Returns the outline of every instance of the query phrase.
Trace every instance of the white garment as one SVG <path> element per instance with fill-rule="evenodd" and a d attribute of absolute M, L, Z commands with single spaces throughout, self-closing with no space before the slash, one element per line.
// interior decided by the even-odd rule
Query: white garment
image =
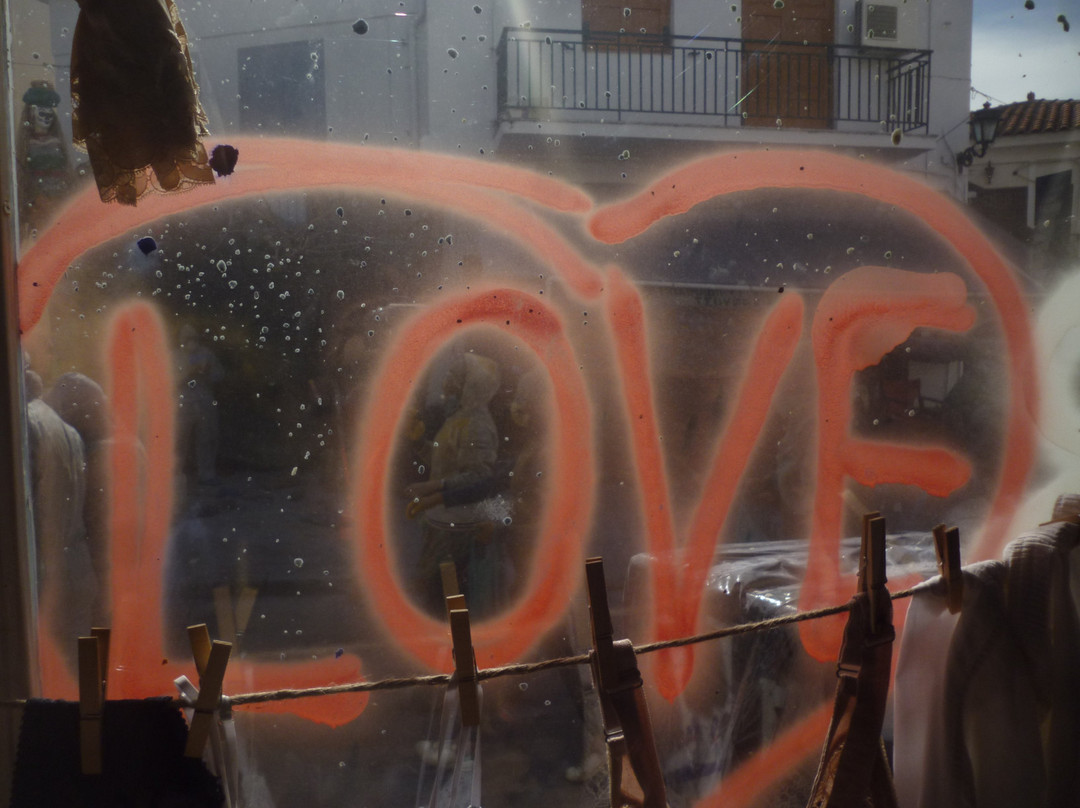
<path fill-rule="evenodd" d="M 913 597 L 900 647 L 895 696 L 894 777 L 901 808 L 1063 808 L 1076 805 L 1080 775 L 1080 710 L 1075 695 L 1080 647 L 1077 613 L 1068 583 L 1068 564 L 1080 534 L 1080 526 L 1058 521 L 1018 538 L 1006 548 L 1006 562 L 983 562 L 964 569 L 964 599 L 960 615 L 950 615 L 946 608 L 944 582 L 935 577 Z"/>

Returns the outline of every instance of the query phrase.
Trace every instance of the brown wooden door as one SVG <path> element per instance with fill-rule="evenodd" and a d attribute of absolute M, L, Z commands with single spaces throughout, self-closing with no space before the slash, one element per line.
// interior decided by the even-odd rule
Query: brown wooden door
<path fill-rule="evenodd" d="M 617 40 L 626 43 L 659 44 L 668 33 L 671 19 L 671 0 L 582 0 L 582 13 L 583 27 L 588 33 L 588 39 L 594 43 L 617 39 L 612 35 L 621 33 Z"/>
<path fill-rule="evenodd" d="M 834 0 L 744 0 L 742 31 L 744 46 L 742 81 L 740 88 L 747 125 L 775 127 L 778 119 L 784 127 L 804 128 L 829 128 L 832 123 L 832 70 L 829 59 L 828 45 L 834 42 Z"/>

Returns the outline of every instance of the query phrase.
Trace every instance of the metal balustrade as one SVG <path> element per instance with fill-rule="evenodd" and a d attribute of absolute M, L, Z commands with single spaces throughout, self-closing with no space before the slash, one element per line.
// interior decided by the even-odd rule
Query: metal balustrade
<path fill-rule="evenodd" d="M 497 50 L 500 120 L 567 120 L 590 122 L 686 123 L 725 126 L 779 126 L 799 128 L 836 128 L 850 124 L 875 124 L 905 132 L 928 131 L 931 52 L 860 48 L 846 45 L 541 29 L 505 28 Z"/>

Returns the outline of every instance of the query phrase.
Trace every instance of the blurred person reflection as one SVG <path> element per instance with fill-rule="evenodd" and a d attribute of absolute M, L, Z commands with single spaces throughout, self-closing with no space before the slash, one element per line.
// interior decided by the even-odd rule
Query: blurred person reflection
<path fill-rule="evenodd" d="M 65 422 L 41 397 L 43 386 L 40 376 L 30 368 L 29 358 L 24 354 L 24 380 L 27 403 L 27 431 L 30 465 L 33 526 L 37 550 L 37 567 L 41 613 L 50 627 L 59 647 L 67 653 L 69 662 L 74 662 L 75 638 L 85 633 L 92 620 L 91 612 L 98 592 L 98 586 L 86 538 L 83 516 L 85 493 L 85 456 L 83 442 L 76 430 Z"/>
<path fill-rule="evenodd" d="M 109 550 L 107 484 L 108 467 L 107 446 L 110 436 L 106 395 L 98 383 L 81 373 L 69 372 L 60 376 L 42 399 L 66 424 L 75 429 L 82 441 L 85 461 L 85 499 L 82 516 L 90 558 L 98 583 L 98 596 L 95 601 L 92 615 L 94 623 L 105 625 L 109 623 L 105 594 L 108 588 L 109 574 Z"/>
<path fill-rule="evenodd" d="M 179 389 L 178 437 L 179 457 L 182 469 L 186 472 L 193 466 L 198 484 L 209 485 L 217 482 L 216 463 L 219 441 L 219 414 L 215 403 L 214 388 L 224 377 L 224 370 L 214 353 L 203 344 L 195 328 L 189 324 L 184 324 L 179 332 L 180 348 L 177 361 Z"/>
<path fill-rule="evenodd" d="M 510 407 L 515 452 L 511 471 L 508 477 L 509 511 L 504 523 L 513 539 L 509 543 L 510 557 L 515 569 L 522 570 L 528 558 L 529 545 L 539 527 L 546 482 L 544 471 L 546 461 L 545 448 L 547 413 L 545 402 L 548 395 L 543 370 L 536 368 L 523 374 L 518 381 Z"/>
<path fill-rule="evenodd" d="M 48 80 L 34 80 L 23 96 L 22 126 L 19 133 L 20 181 L 19 196 L 24 212 L 24 235 L 46 223 L 72 184 L 73 174 L 57 108 L 62 99 Z"/>
<path fill-rule="evenodd" d="M 466 352 L 450 368 L 443 385 L 444 400 L 458 403 L 447 407 L 447 415 L 431 443 L 430 479 L 406 486 L 407 512 L 411 518 L 423 514 L 422 546 L 417 567 L 417 588 L 423 608 L 440 617 L 444 609 L 440 564 L 452 561 L 470 610 L 479 615 L 490 614 L 495 604 L 496 559 L 489 549 L 495 532 L 488 499 L 492 491 L 498 444 L 497 430 L 488 404 L 499 388 L 499 369 L 493 359 Z"/>

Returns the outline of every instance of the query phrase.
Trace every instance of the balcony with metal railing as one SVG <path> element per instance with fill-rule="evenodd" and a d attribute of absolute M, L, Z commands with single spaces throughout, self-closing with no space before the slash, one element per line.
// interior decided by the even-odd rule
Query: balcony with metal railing
<path fill-rule="evenodd" d="M 925 50 L 872 49 L 833 44 L 540 29 L 506 28 L 498 45 L 499 121 L 550 120 L 597 123 L 687 124 L 723 127 L 757 126 L 854 131 L 892 131 L 929 133 L 931 51 Z"/>

